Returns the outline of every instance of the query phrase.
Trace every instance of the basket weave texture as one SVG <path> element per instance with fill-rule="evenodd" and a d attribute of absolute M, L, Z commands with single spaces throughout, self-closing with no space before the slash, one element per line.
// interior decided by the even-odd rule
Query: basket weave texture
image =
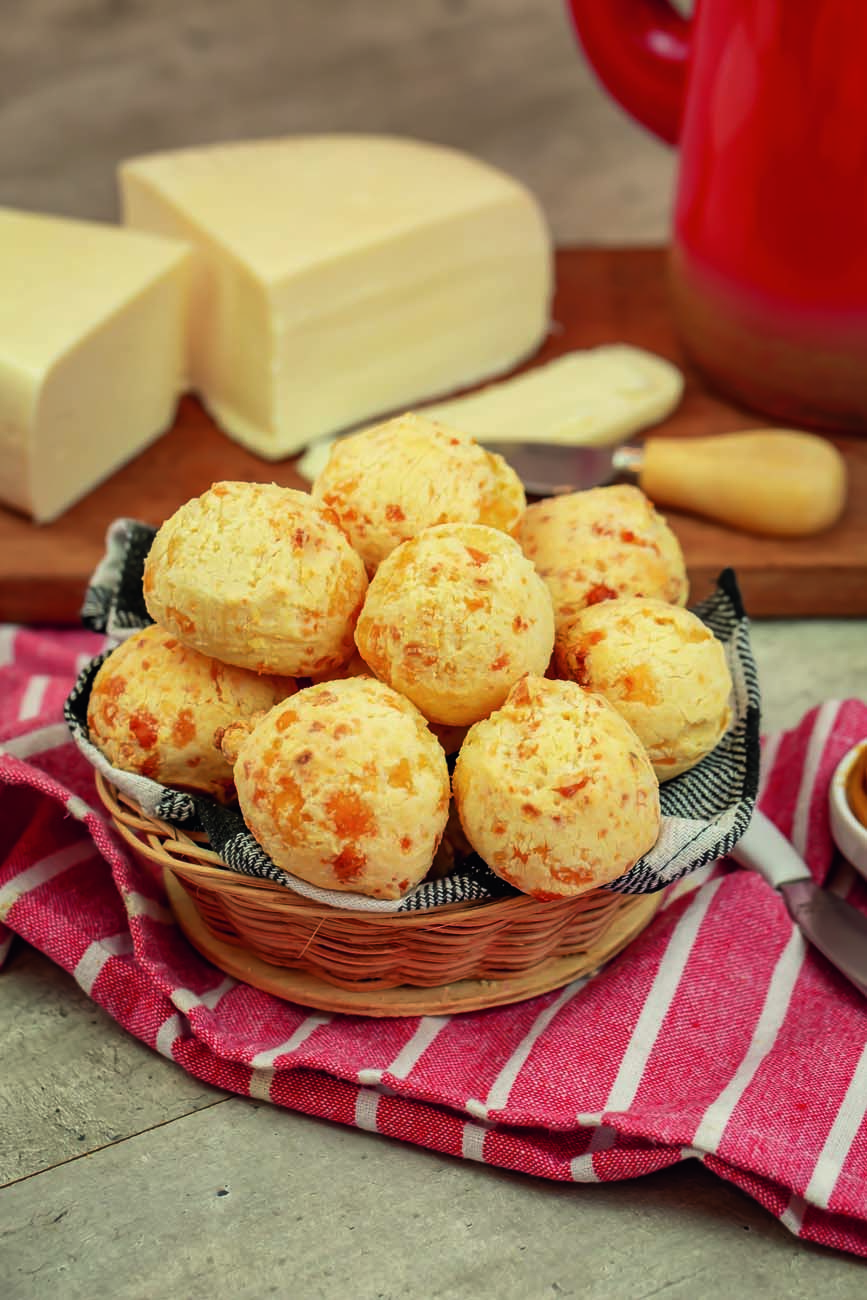
<path fill-rule="evenodd" d="M 200 837 L 152 818 L 97 773 L 96 788 L 117 832 L 147 869 L 161 880 L 166 869 L 183 884 L 207 929 L 220 940 L 237 946 L 273 965 L 304 971 L 339 989 L 389 989 L 407 985 L 428 989 L 466 979 L 502 980 L 531 970 L 549 959 L 591 954 L 618 917 L 636 903 L 636 898 L 597 888 L 573 899 L 539 901 L 525 895 L 449 905 L 430 913 L 362 913 L 315 903 L 270 882 L 228 871 Z"/>

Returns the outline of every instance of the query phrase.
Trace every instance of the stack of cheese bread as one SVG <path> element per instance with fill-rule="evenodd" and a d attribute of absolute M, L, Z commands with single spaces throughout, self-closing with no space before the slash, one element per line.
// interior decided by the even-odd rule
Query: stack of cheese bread
<path fill-rule="evenodd" d="M 397 899 L 428 875 L 449 819 L 495 873 L 537 899 L 573 896 L 618 878 L 654 845 L 660 829 L 659 782 L 691 767 L 715 746 L 729 725 L 731 683 L 722 646 L 686 605 L 687 585 L 681 549 L 667 524 L 637 488 L 606 487 L 529 505 L 511 467 L 457 430 L 411 413 L 338 442 L 309 494 L 262 483 L 222 482 L 183 506 L 160 527 L 145 565 L 144 597 L 155 626 L 130 638 L 99 668 L 87 717 L 93 740 L 116 766 L 238 802 L 251 832 L 279 866 L 316 885 Z M 446 754 L 456 754 L 451 781 Z"/>

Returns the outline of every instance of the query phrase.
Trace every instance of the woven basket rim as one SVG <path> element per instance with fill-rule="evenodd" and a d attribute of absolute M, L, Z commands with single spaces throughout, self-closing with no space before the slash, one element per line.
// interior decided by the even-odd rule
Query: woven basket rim
<path fill-rule="evenodd" d="M 111 824 L 136 859 L 162 882 L 177 920 L 192 945 L 222 970 L 277 996 L 331 1010 L 374 1015 L 400 1015 L 408 999 L 422 1013 L 479 1008 L 525 998 L 591 972 L 632 939 L 648 923 L 660 903 L 657 897 L 630 896 L 598 888 L 572 898 L 545 901 L 521 894 L 501 899 L 479 899 L 416 911 L 371 912 L 335 907 L 305 898 L 282 885 L 233 872 L 202 842 L 205 838 L 153 818 L 98 773 L 95 785 Z M 185 900 L 181 918 L 175 909 Z"/>
<path fill-rule="evenodd" d="M 261 902 L 278 911 L 315 916 L 352 923 L 436 927 L 439 920 L 448 925 L 484 912 L 485 921 L 507 923 L 518 916 L 526 916 L 537 911 L 553 920 L 563 912 L 572 913 L 610 905 L 612 892 L 598 886 L 573 897 L 543 900 L 521 893 L 503 898 L 466 900 L 417 911 L 370 912 L 351 908 L 343 908 L 309 899 L 281 885 L 233 871 L 203 842 L 205 834 L 188 832 L 145 813 L 131 797 L 121 791 L 99 772 L 94 772 L 96 789 L 115 829 L 134 852 L 143 854 L 155 866 L 168 870 L 191 885 L 199 884 L 218 891 L 259 891 L 270 896 Z M 166 852 L 166 844 L 171 844 L 175 853 Z"/>

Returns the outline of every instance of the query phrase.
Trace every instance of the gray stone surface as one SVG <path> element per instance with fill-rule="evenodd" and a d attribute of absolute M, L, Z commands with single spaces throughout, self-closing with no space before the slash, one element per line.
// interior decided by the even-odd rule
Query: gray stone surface
<path fill-rule="evenodd" d="M 127 1035 L 83 995 L 71 978 L 19 943 L 0 978 L 0 1183 L 0 1296 L 4 1300 L 277 1297 L 377 1300 L 454 1297 L 715 1300 L 725 1297 L 863 1297 L 867 1283 L 863 1262 L 799 1243 L 757 1204 L 692 1162 L 644 1180 L 591 1187 L 554 1185 L 459 1161 L 210 1090 Z M 602 95 L 575 48 L 561 0 L 418 0 L 408 5 L 319 0 L 4 0 L 0 68 L 0 203 L 106 219 L 115 215 L 113 169 L 120 158 L 142 150 L 285 131 L 350 129 L 395 131 L 458 145 L 508 169 L 534 187 L 561 243 L 651 243 L 665 238 L 674 155 L 633 124 Z M 842 620 L 756 623 L 754 641 L 763 683 L 767 731 L 793 725 L 807 708 L 827 698 L 867 694 L 867 623 Z"/>
<path fill-rule="evenodd" d="M 226 1094 L 191 1077 L 127 1033 L 83 993 L 73 978 L 18 939 L 0 978 L 0 1186 L 108 1145 L 221 1100 Z"/>
<path fill-rule="evenodd" d="M 238 1100 L 233 1100 L 8 1188 L 0 1200 L 0 1255 L 6 1275 L 5 1300 L 57 1295 L 65 1300 L 183 1298 L 190 1300 L 259 1300 L 270 1295 L 318 1300 L 423 1300 L 452 1297 L 640 1300 L 663 1293 L 667 1300 L 730 1300 L 734 1295 L 835 1300 L 863 1295 L 864 1265 L 819 1248 L 793 1246 L 784 1229 L 749 1199 L 693 1164 L 627 1184 L 580 1186 L 546 1183 L 442 1157 L 381 1138 Z"/>
<path fill-rule="evenodd" d="M 867 698 L 867 620 L 802 619 L 798 620 L 755 620 L 752 626 L 751 639 L 761 678 L 763 730 L 771 732 L 792 726 L 811 708 L 830 699 Z"/>

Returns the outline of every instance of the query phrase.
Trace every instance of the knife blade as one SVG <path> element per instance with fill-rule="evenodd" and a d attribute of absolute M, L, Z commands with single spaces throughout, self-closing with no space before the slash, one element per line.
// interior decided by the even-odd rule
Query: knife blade
<path fill-rule="evenodd" d="M 792 845 L 770 820 L 755 809 L 750 826 L 729 855 L 741 865 L 756 871 L 781 894 L 791 918 L 812 945 L 863 994 L 867 997 L 867 916 L 843 899 L 816 884 L 803 860 Z"/>
<path fill-rule="evenodd" d="M 548 443 L 480 440 L 487 450 L 498 453 L 513 467 L 531 496 L 560 495 L 618 481 L 635 482 L 656 505 L 680 509 L 750 532 L 774 536 L 804 536 L 829 528 L 841 515 L 846 501 L 846 461 L 834 445 L 818 435 L 789 430 L 756 430 L 702 437 L 647 436 L 642 445 L 592 446 L 581 447 Z"/>

